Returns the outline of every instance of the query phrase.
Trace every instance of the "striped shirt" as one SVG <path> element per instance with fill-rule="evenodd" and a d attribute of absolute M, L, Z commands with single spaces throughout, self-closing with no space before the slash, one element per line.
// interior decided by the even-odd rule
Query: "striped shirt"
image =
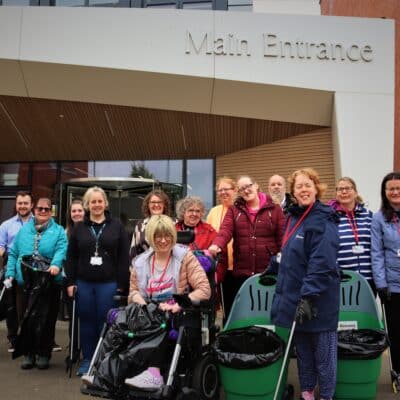
<path fill-rule="evenodd" d="M 338 226 L 340 246 L 338 254 L 338 265 L 344 270 L 350 270 L 359 272 L 368 280 L 372 280 L 371 255 L 371 222 L 373 213 L 358 203 L 354 210 L 354 221 L 352 218 L 352 214 L 347 213 L 341 209 L 336 209 L 336 212 L 340 219 L 340 221 Z M 359 254 L 354 252 L 354 246 L 363 246 L 363 252 Z M 358 243 L 357 243 L 354 229 L 358 235 Z"/>

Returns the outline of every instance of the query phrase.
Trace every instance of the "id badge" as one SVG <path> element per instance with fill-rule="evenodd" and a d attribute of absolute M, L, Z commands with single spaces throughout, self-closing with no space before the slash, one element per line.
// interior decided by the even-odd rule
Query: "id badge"
<path fill-rule="evenodd" d="M 353 255 L 354 254 L 360 254 L 364 253 L 364 246 L 362 245 L 354 245 L 352 248 Z"/>
<path fill-rule="evenodd" d="M 90 264 L 94 266 L 101 266 L 102 264 L 102 257 L 96 256 L 92 256 L 90 260 Z"/>
<path fill-rule="evenodd" d="M 277 263 L 280 263 L 281 261 L 281 252 L 280 252 L 276 254 L 276 259 Z"/>

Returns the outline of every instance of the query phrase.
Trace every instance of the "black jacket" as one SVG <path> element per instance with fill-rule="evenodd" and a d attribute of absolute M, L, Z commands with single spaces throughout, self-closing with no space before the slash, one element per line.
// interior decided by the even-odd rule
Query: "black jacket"
<path fill-rule="evenodd" d="M 84 221 L 76 224 L 72 230 L 69 243 L 65 268 L 67 279 L 67 285 L 75 284 L 77 279 L 90 282 L 109 282 L 116 281 L 119 289 L 127 290 L 129 286 L 129 248 L 128 237 L 121 222 L 111 218 L 108 212 L 106 214 L 105 226 L 99 239 L 98 255 L 102 258 L 102 265 L 91 265 L 90 261 L 95 252 L 95 246 L 96 240 L 91 230 L 92 225 L 99 230 L 99 225 L 92 222 L 86 217 Z"/>

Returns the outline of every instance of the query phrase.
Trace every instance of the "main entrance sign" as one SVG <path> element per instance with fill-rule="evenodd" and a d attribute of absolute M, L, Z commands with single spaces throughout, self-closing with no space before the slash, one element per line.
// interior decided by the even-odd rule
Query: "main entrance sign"
<path fill-rule="evenodd" d="M 293 40 L 284 39 L 273 33 L 262 33 L 257 44 L 261 47 L 264 58 L 273 58 L 306 60 L 314 60 L 344 62 L 363 62 L 367 63 L 373 61 L 373 50 L 372 46 L 368 44 L 352 43 L 348 44 L 325 41 L 309 41 L 297 39 Z M 225 35 L 214 35 L 210 32 L 194 35 L 191 31 L 186 31 L 186 43 L 185 54 L 228 56 L 245 56 L 250 57 L 256 44 L 251 42 L 247 39 L 237 37 L 234 33 L 229 33 Z"/>

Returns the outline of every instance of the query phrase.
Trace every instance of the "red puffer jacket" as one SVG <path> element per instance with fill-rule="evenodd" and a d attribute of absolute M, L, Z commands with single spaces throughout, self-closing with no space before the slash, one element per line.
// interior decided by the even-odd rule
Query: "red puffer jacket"
<path fill-rule="evenodd" d="M 265 203 L 259 210 L 252 224 L 250 215 L 243 199 L 239 198 L 232 207 L 229 208 L 218 233 L 213 243 L 223 249 L 233 236 L 233 276 L 247 276 L 264 271 L 268 267 L 271 256 L 276 254 L 280 251 L 282 240 L 284 224 L 284 215 L 280 206 L 273 203 L 271 197 L 267 194 Z"/>

